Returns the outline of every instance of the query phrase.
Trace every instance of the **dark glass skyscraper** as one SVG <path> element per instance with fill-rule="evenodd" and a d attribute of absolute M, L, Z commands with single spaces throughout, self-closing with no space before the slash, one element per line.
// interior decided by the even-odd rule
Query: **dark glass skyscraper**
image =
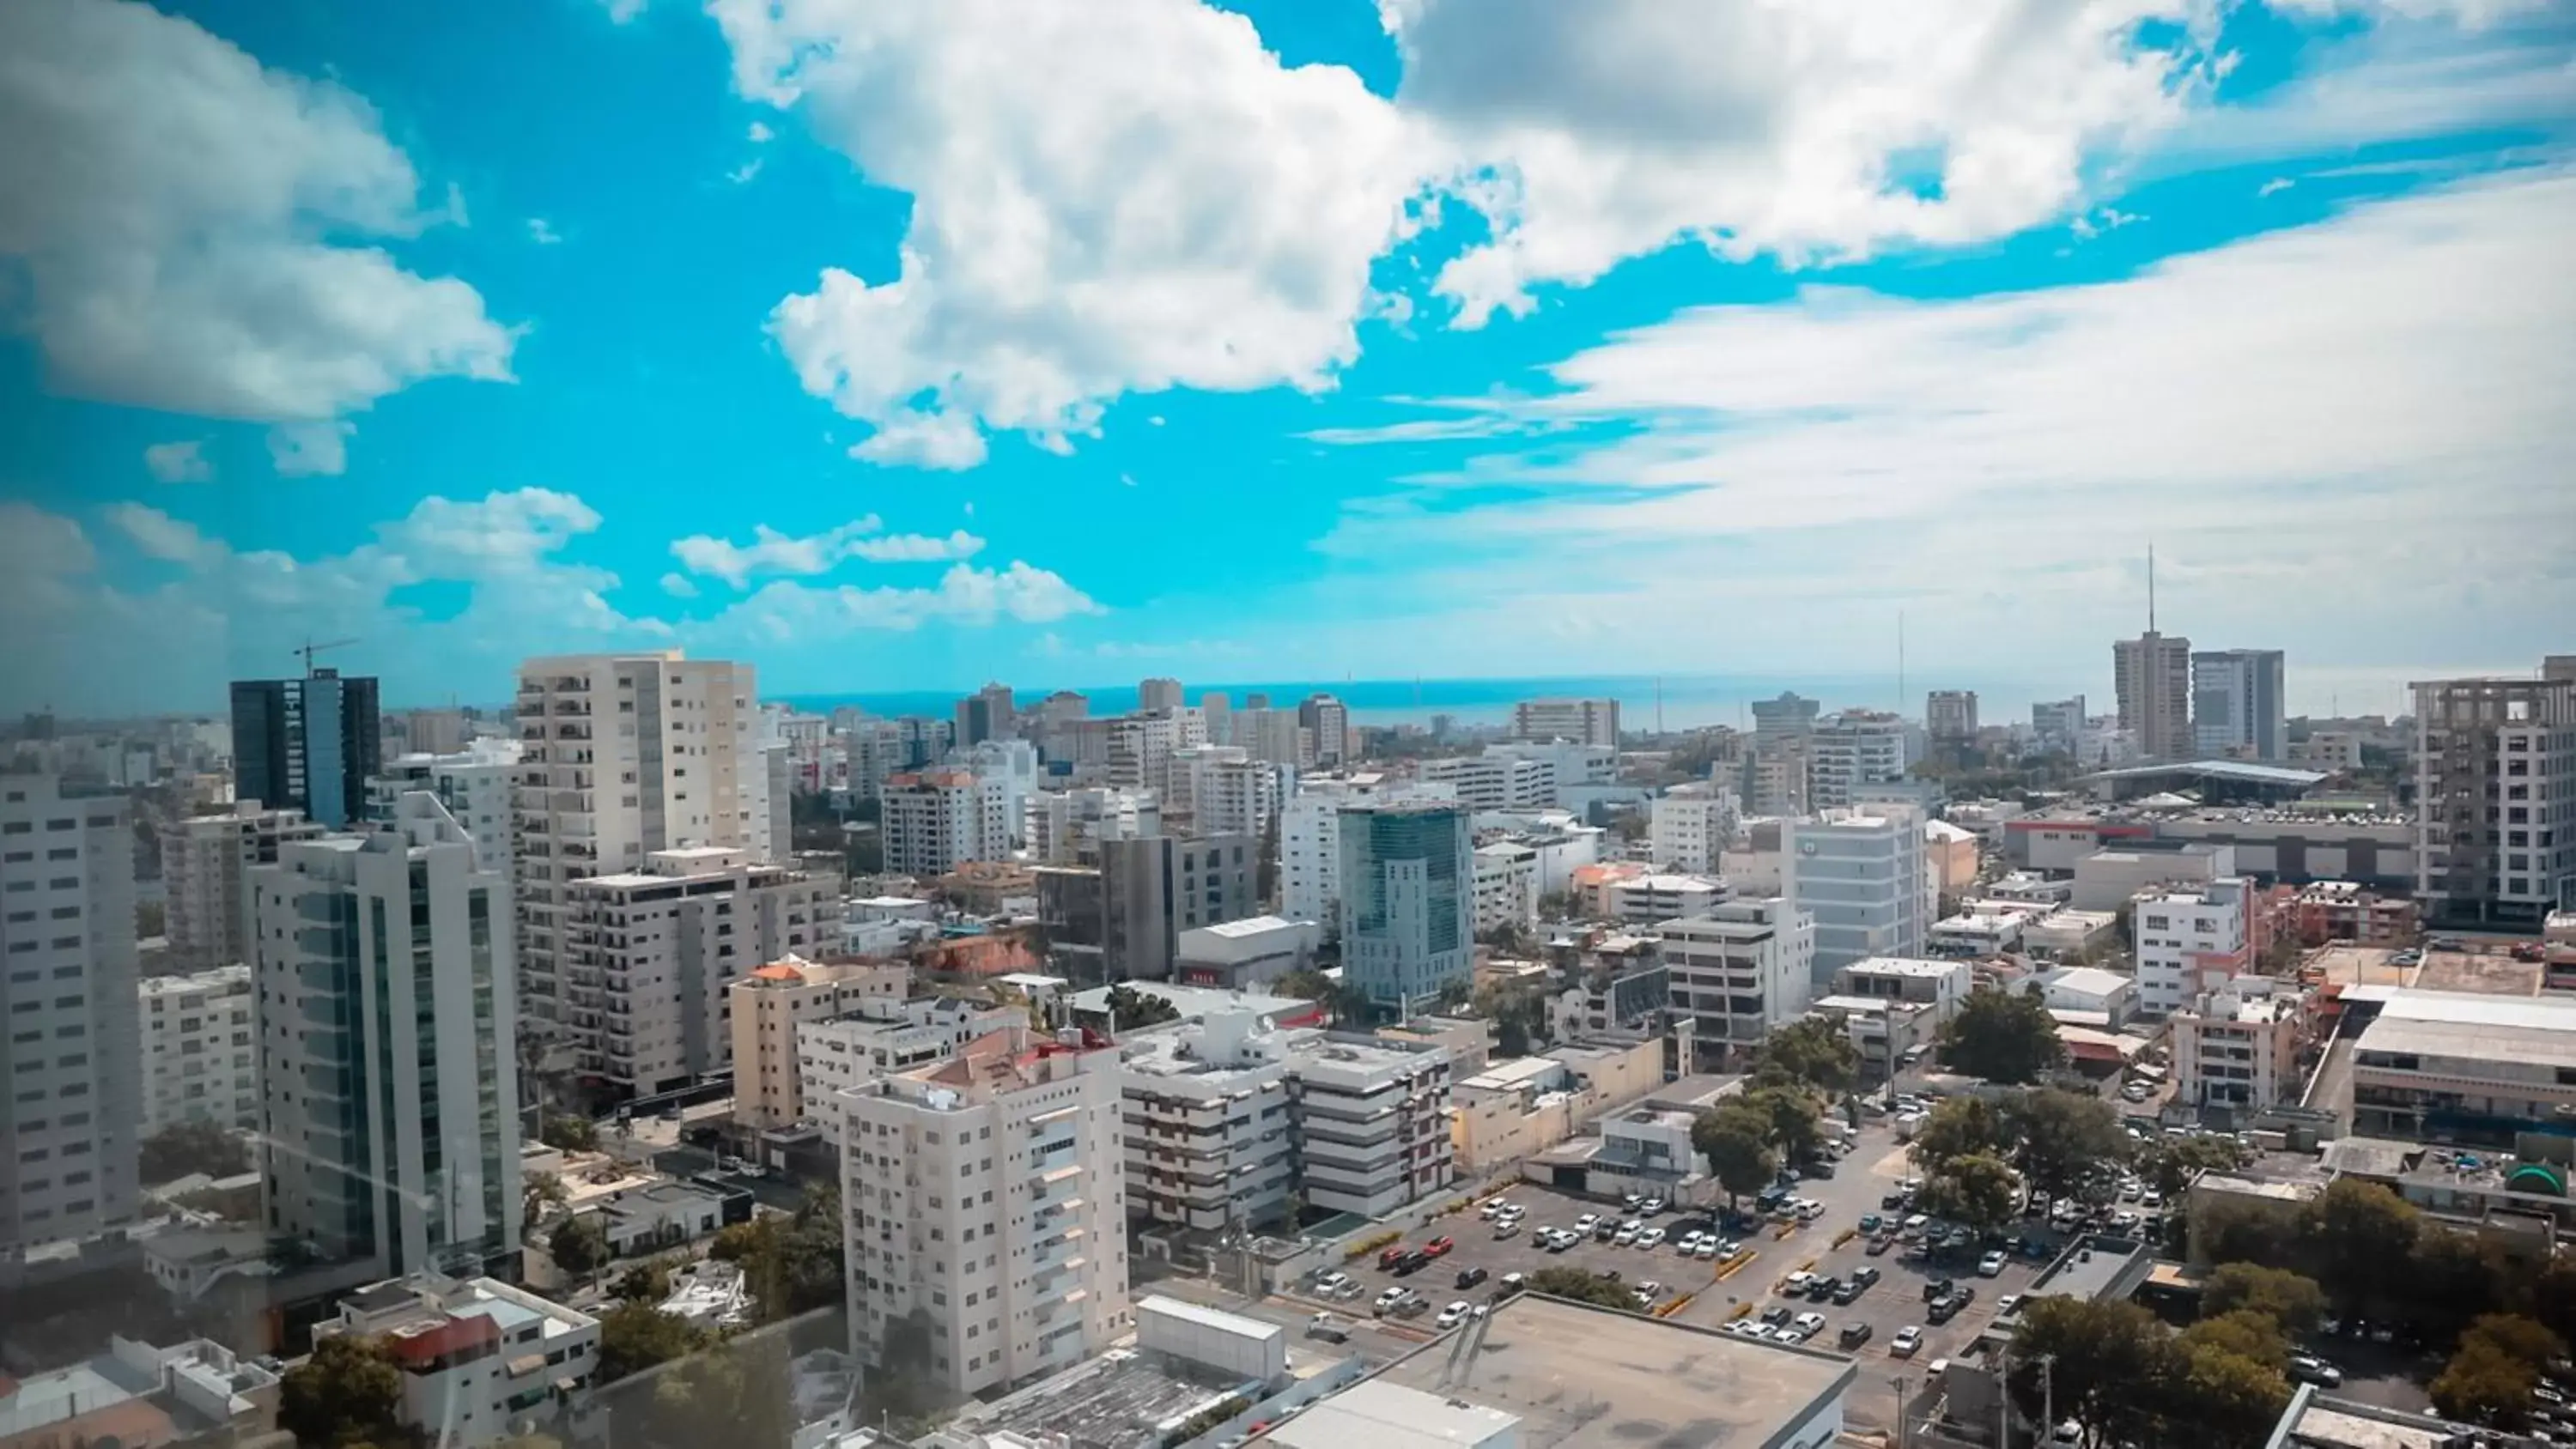
<path fill-rule="evenodd" d="M 371 677 L 344 677 L 326 668 L 300 679 L 235 681 L 230 688 L 236 797 L 297 810 L 329 828 L 343 828 L 364 813 L 367 780 L 381 764 L 381 733 L 377 680 Z"/>

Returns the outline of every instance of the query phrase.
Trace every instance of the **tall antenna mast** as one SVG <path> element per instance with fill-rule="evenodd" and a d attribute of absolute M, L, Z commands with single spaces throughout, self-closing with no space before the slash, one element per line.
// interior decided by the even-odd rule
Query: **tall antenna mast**
<path fill-rule="evenodd" d="M 1905 708 L 1906 694 L 1905 641 L 1905 613 L 1900 609 L 1897 622 L 1897 675 L 1898 697 L 1896 704 L 1896 711 L 1901 718 Z"/>
<path fill-rule="evenodd" d="M 2156 633 L 2155 560 L 2153 544 L 2151 540 L 2148 548 L 2147 571 L 2147 586 L 2149 611 L 2148 634 Z"/>

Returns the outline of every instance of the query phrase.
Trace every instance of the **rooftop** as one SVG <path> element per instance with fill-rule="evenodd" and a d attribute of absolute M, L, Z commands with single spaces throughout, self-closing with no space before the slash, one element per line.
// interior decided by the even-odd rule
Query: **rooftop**
<path fill-rule="evenodd" d="M 1286 930 L 1304 929 L 1307 923 L 1293 922 L 1276 915 L 1260 915 L 1233 921 L 1217 923 L 1200 929 L 1217 936 L 1231 938 L 1251 938 Z"/>
<path fill-rule="evenodd" d="M 979 1432 L 1015 1434 L 1032 1443 L 1061 1441 L 1089 1449 L 1154 1449 L 1162 1443 L 1162 1426 L 1222 1400 L 1241 1386 L 1172 1360 L 1127 1349 L 1115 1349 L 989 1404 L 969 1409 L 965 1417 Z"/>
<path fill-rule="evenodd" d="M 1963 962 L 1895 957 L 1869 957 L 1843 968 L 1856 974 L 1924 978 L 1945 977 L 1968 969 Z"/>
<path fill-rule="evenodd" d="M 2323 772 L 2236 760 L 2218 759 L 2180 762 L 2160 762 L 2107 769 L 2082 777 L 2086 780 L 2141 780 L 2175 776 L 2186 776 L 2300 789 L 2323 783 L 2329 776 Z"/>
<path fill-rule="evenodd" d="M 2312 1386 L 2301 1386 L 2294 1394 L 2270 1440 L 2275 1449 L 2436 1449 L 2457 1442 L 2464 1428 L 2434 1418 L 2321 1394 Z"/>
<path fill-rule="evenodd" d="M 1443 1336 L 1396 1361 L 1362 1384 L 1324 1401 L 1291 1423 L 1335 1423 L 1325 1406 L 1350 1400 L 1341 1420 L 1357 1437 L 1269 1436 L 1268 1442 L 1308 1446 L 1459 1443 L 1420 1436 L 1437 1431 L 1439 1421 L 1414 1396 L 1388 1394 L 1383 1385 L 1412 1390 L 1436 1404 L 1500 1413 L 1518 1419 L 1518 1449 L 1622 1449 L 1671 1443 L 1699 1449 L 1748 1449 L 1787 1440 L 1783 1431 L 1803 1425 L 1858 1377 L 1857 1364 L 1839 1355 L 1739 1338 L 1716 1331 L 1524 1293 L 1494 1307 L 1472 1355 L 1454 1376 L 1444 1373 L 1453 1342 Z"/>
<path fill-rule="evenodd" d="M 1316 1016 L 1317 1005 L 1309 1000 L 1215 987 L 1201 987 L 1161 981 L 1134 981 L 1121 983 L 1139 992 L 1160 997 L 1177 1009 L 1185 1020 L 1200 1020 L 1216 1012 L 1249 1011 L 1293 1020 Z M 1111 987 L 1103 986 L 1074 992 L 1072 1006 L 1077 1013 L 1093 1015 L 1106 1014 Z"/>
<path fill-rule="evenodd" d="M 2509 1061 L 2576 1069 L 2576 1002 L 2453 992 L 2402 990 L 2390 991 L 2377 1019 L 2362 1030 L 2355 1051 L 2487 1061 Z"/>

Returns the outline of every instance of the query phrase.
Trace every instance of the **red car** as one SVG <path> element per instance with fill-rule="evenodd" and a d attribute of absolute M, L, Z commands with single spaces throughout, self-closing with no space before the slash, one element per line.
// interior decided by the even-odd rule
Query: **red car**
<path fill-rule="evenodd" d="M 1400 1243 L 1383 1249 L 1378 1258 L 1377 1265 L 1381 1271 L 1391 1271 L 1404 1257 L 1408 1250 Z"/>
<path fill-rule="evenodd" d="M 1435 1258 L 1446 1254 L 1454 1248 L 1454 1240 L 1446 1235 L 1432 1239 L 1424 1245 L 1422 1251 L 1428 1255 Z"/>

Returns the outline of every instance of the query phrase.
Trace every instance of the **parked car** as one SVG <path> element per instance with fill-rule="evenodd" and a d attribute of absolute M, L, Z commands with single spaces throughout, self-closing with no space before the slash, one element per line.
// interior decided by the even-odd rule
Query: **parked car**
<path fill-rule="evenodd" d="M 1349 1327 L 1331 1313 L 1318 1312 L 1309 1319 L 1305 1331 L 1307 1337 L 1320 1339 L 1337 1344 L 1347 1342 L 1349 1335 Z"/>
<path fill-rule="evenodd" d="M 1847 1351 L 1857 1349 L 1868 1341 L 1874 1331 L 1868 1322 L 1852 1322 L 1844 1325 L 1838 1335 L 1838 1346 Z"/>
<path fill-rule="evenodd" d="M 1792 1320 L 1792 1328 L 1803 1334 L 1811 1334 L 1819 1330 L 1824 1326 L 1825 1320 L 1821 1314 L 1808 1312 L 1799 1314 Z"/>
<path fill-rule="evenodd" d="M 1691 1255 L 1698 1261 L 1713 1261 L 1718 1257 L 1721 1250 L 1721 1241 L 1713 1237 L 1704 1237 L 1690 1249 Z"/>
<path fill-rule="evenodd" d="M 1854 1280 L 1845 1280 L 1838 1284 L 1831 1293 L 1831 1301 L 1840 1306 L 1847 1306 L 1857 1301 L 1867 1286 Z"/>
<path fill-rule="evenodd" d="M 1780 1290 L 1785 1297 L 1802 1297 L 1815 1280 L 1815 1274 L 1804 1270 L 1790 1273 L 1782 1282 Z"/>
<path fill-rule="evenodd" d="M 1614 1230 L 1611 1240 L 1615 1246 L 1632 1246 L 1637 1240 L 1642 1230 L 1635 1222 L 1623 1223 Z"/>
<path fill-rule="evenodd" d="M 1472 1287 L 1486 1280 L 1489 1275 L 1488 1270 L 1482 1267 L 1469 1267 L 1459 1271 L 1455 1279 L 1455 1286 L 1462 1289 Z"/>
<path fill-rule="evenodd" d="M 1463 1300 L 1451 1302 L 1443 1309 L 1435 1321 L 1435 1329 L 1446 1330 L 1456 1326 L 1467 1318 L 1471 1311 L 1471 1305 Z"/>
<path fill-rule="evenodd" d="M 2288 1376 L 2295 1382 L 2303 1382 L 2330 1389 L 2340 1387 L 2343 1377 L 2339 1369 L 2324 1360 L 2313 1356 L 2302 1355 L 2291 1358 L 2288 1367 Z"/>
<path fill-rule="evenodd" d="M 1638 1207 L 1639 1215 L 1647 1217 L 1658 1215 L 1666 1210 L 1665 1200 L 1659 1197 L 1647 1197 Z"/>
<path fill-rule="evenodd" d="M 1600 1215 L 1592 1213 L 1585 1213 L 1576 1220 L 1573 1226 L 1573 1230 L 1578 1233 L 1591 1233 L 1602 1221 Z"/>
<path fill-rule="evenodd" d="M 1980 1276 L 1992 1278 L 2000 1276 L 2005 1266 L 2005 1255 L 1999 1251 L 1988 1251 L 1980 1259 L 1976 1268 Z"/>
<path fill-rule="evenodd" d="M 1997 1300 L 1996 1315 L 1998 1319 L 2011 1315 L 2016 1311 L 2022 1300 L 2021 1294 L 2007 1294 Z"/>
<path fill-rule="evenodd" d="M 1453 1250 L 1455 1246 L 1454 1239 L 1444 1235 L 1433 1239 L 1423 1245 L 1422 1252 L 1431 1257 L 1443 1256 Z"/>
<path fill-rule="evenodd" d="M 1922 1343 L 1923 1333 L 1920 1327 L 1909 1325 L 1900 1328 L 1890 1341 L 1889 1350 L 1892 1355 L 1900 1358 L 1909 1357 L 1919 1349 Z"/>
<path fill-rule="evenodd" d="M 1508 1239 L 1518 1235 L 1521 1226 L 1518 1219 L 1507 1218 L 1496 1221 L 1493 1231 L 1493 1237 L 1498 1240 Z"/>
<path fill-rule="evenodd" d="M 1787 1324 L 1793 1316 L 1792 1310 L 1782 1306 L 1774 1306 L 1764 1310 L 1759 1316 L 1761 1322 L 1772 1327 L 1776 1327 Z"/>
<path fill-rule="evenodd" d="M 1651 1250 L 1661 1244 L 1665 1237 L 1664 1230 L 1658 1227 L 1647 1227 L 1638 1234 L 1635 1245 L 1641 1249 Z"/>
<path fill-rule="evenodd" d="M 1923 1300 L 1928 1302 L 1951 1295 L 1956 1286 L 1952 1279 L 1940 1278 L 1926 1282 L 1922 1291 Z"/>
<path fill-rule="evenodd" d="M 1408 1250 L 1400 1244 L 1386 1247 L 1378 1256 L 1377 1265 L 1381 1271 L 1392 1271 L 1407 1255 Z"/>

